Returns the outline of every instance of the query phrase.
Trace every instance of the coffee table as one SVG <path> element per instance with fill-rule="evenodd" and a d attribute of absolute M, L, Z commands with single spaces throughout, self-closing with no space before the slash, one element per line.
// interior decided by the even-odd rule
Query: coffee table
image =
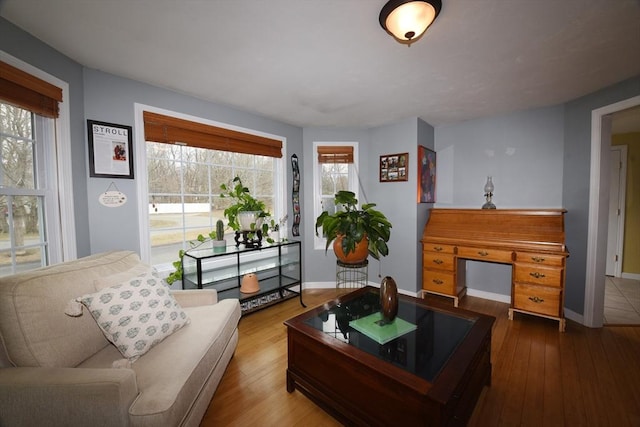
<path fill-rule="evenodd" d="M 368 286 L 352 292 L 286 321 L 288 342 L 287 392 L 299 390 L 345 425 L 387 426 L 394 425 L 424 425 L 429 426 L 466 425 L 483 387 L 491 382 L 491 333 L 494 317 L 452 307 L 427 304 L 425 300 L 399 295 L 398 318 L 417 328 L 383 344 L 351 327 L 350 322 L 380 312 L 378 288 Z"/>

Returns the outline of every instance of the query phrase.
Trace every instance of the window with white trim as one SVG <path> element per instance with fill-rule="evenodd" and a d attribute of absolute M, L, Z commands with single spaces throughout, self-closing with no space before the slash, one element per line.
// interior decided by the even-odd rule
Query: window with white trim
<path fill-rule="evenodd" d="M 343 190 L 353 191 L 358 196 L 359 181 L 356 168 L 358 151 L 358 142 L 314 142 L 314 167 L 313 171 L 314 187 L 314 228 L 316 218 L 325 210 L 331 213 L 335 213 L 337 208 L 334 203 L 334 197 L 337 192 Z M 322 235 L 321 230 L 317 230 L 320 235 L 314 238 L 314 249 L 325 249 L 326 240 Z"/>
<path fill-rule="evenodd" d="M 63 260 L 60 225 L 60 209 L 57 190 L 58 186 L 56 123 L 59 113 L 59 104 L 62 100 L 62 89 L 0 60 L 0 255 L 0 276 L 31 270 Z"/>
<path fill-rule="evenodd" d="M 266 138 L 259 139 L 254 135 L 246 134 L 206 124 L 153 113 L 144 112 L 145 124 L 147 179 L 149 207 L 148 227 L 151 264 L 162 267 L 176 260 L 178 251 L 190 247 L 189 242 L 194 240 L 199 234 L 206 235 L 215 228 L 216 221 L 221 218 L 227 226 L 223 211 L 232 201 L 227 198 L 220 198 L 221 183 L 233 188 L 232 180 L 238 175 L 253 196 L 264 202 L 275 221 L 283 217 L 285 212 L 283 196 L 284 180 L 281 140 L 276 144 Z M 231 244 L 233 231 L 227 228 L 226 238 Z"/>

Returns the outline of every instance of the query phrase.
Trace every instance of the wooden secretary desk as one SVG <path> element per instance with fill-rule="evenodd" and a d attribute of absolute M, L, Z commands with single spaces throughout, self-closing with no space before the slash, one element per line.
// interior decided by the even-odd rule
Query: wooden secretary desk
<path fill-rule="evenodd" d="M 423 256 L 423 276 L 422 291 L 454 298 L 454 305 L 458 306 L 458 299 L 466 293 L 465 276 L 465 259 L 500 263 L 512 265 L 511 302 L 508 319 L 513 319 L 514 311 L 558 320 L 560 332 L 565 330 L 564 305 L 566 259 L 569 255 L 565 245 L 564 222 L 565 209 L 441 209 L 430 210 L 430 216 L 422 234 Z"/>

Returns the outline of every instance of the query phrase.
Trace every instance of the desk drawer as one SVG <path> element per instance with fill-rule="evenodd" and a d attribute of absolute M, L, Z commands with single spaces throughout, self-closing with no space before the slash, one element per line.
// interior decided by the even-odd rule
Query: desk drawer
<path fill-rule="evenodd" d="M 516 261 L 520 262 L 536 264 L 537 265 L 554 266 L 563 267 L 565 258 L 564 256 L 539 253 L 523 252 L 516 252 Z"/>
<path fill-rule="evenodd" d="M 546 267 L 539 265 L 524 264 L 516 263 L 514 266 L 515 272 L 514 276 L 516 282 L 520 282 L 550 286 L 561 287 L 562 283 L 563 268 Z"/>
<path fill-rule="evenodd" d="M 513 300 L 514 302 L 514 308 L 556 317 L 560 316 L 561 289 L 557 288 L 519 284 L 515 284 Z"/>
<path fill-rule="evenodd" d="M 458 257 L 462 258 L 479 260 L 502 263 L 512 263 L 513 259 L 513 252 L 508 250 L 487 249 L 483 248 L 463 247 L 458 247 Z"/>
<path fill-rule="evenodd" d="M 452 273 L 433 271 L 424 268 L 423 273 L 423 289 L 449 295 L 456 295 L 456 285 L 455 274 Z"/>
<path fill-rule="evenodd" d="M 439 253 L 454 254 L 455 252 L 455 246 L 453 245 L 446 245 L 437 243 L 429 242 L 424 242 L 423 245 L 423 250 L 426 251 L 430 251 Z"/>
<path fill-rule="evenodd" d="M 437 253 L 425 251 L 423 254 L 423 268 L 431 268 L 440 270 L 453 271 L 454 269 L 454 262 L 455 256 L 451 254 Z"/>

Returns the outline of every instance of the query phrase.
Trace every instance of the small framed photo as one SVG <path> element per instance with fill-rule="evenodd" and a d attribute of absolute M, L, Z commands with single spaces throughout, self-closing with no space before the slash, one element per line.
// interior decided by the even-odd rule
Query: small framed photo
<path fill-rule="evenodd" d="M 418 188 L 418 203 L 435 203 L 436 179 L 436 153 L 433 151 L 423 146 L 418 146 L 418 175 L 419 179 Z"/>
<path fill-rule="evenodd" d="M 90 175 L 92 177 L 134 179 L 132 140 L 132 127 L 109 123 L 91 120 L 87 119 Z"/>
<path fill-rule="evenodd" d="M 380 156 L 380 163 L 379 168 L 380 172 L 379 176 L 380 182 L 408 181 L 408 167 L 409 153 L 400 153 L 398 154 L 389 154 Z"/>

